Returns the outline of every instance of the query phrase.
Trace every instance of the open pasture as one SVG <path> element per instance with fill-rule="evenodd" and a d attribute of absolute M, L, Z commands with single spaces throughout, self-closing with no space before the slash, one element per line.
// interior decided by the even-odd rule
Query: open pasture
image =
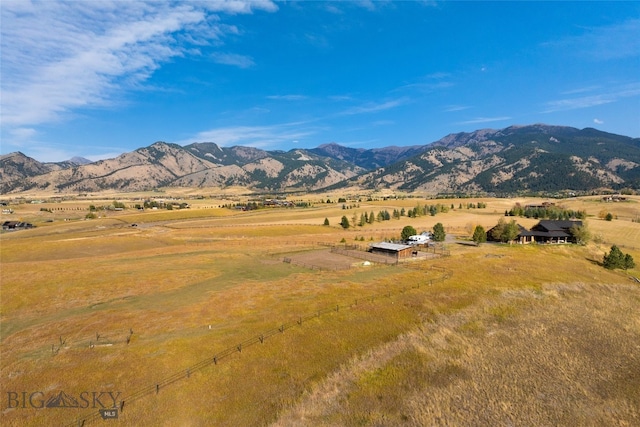
<path fill-rule="evenodd" d="M 139 212 L 129 208 L 100 219 L 46 222 L 37 205 L 19 205 L 15 215 L 34 218 L 35 229 L 1 234 L 2 425 L 74 425 L 78 418 L 96 413 L 99 408 L 83 406 L 82 392 L 118 393 L 119 425 L 404 425 L 457 424 L 486 406 L 488 424 L 598 424 L 634 425 L 639 413 L 640 339 L 640 286 L 628 278 L 640 271 L 608 271 L 598 264 L 608 244 L 620 244 L 639 262 L 638 238 L 640 224 L 624 218 L 637 206 L 638 198 L 607 208 L 618 210 L 619 219 L 609 222 L 597 218 L 603 203 L 587 200 L 561 201 L 569 207 L 585 206 L 591 231 L 602 236 L 602 243 L 585 246 L 516 246 L 488 244 L 476 247 L 466 244 L 475 224 L 491 228 L 516 200 L 484 199 L 486 209 L 460 208 L 459 204 L 481 200 L 431 200 L 408 198 L 367 201 L 365 196 L 346 209 L 317 197 L 310 208 L 268 209 L 247 212 L 209 207 L 208 200 L 196 201 L 189 210 Z M 461 239 L 448 244 L 451 257 L 396 266 L 363 265 L 357 259 L 349 269 L 311 269 L 282 260 L 297 254 L 310 261 L 327 249 L 317 245 L 379 241 L 398 237 L 405 224 L 426 231 L 437 222 Z M 378 222 L 344 230 L 339 225 L 341 216 L 413 207 L 418 203 L 454 205 L 447 213 Z M 213 355 L 286 324 L 295 325 L 250 347 L 241 348 L 218 363 L 211 363 Z M 61 391 L 77 399 L 80 407 L 54 408 L 32 407 Z M 179 381 L 155 390 L 155 386 L 178 372 Z M 189 368 L 208 360 L 208 366 L 188 374 Z M 450 279 L 438 280 L 444 274 L 433 265 L 454 273 Z M 513 218 L 528 228 L 537 221 Z M 41 391 L 31 403 L 27 396 Z"/>

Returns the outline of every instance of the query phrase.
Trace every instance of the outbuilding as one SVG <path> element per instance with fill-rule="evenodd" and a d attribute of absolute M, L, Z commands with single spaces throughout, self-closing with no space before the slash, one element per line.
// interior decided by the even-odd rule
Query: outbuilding
<path fill-rule="evenodd" d="M 414 246 L 409 245 L 392 243 L 385 242 L 376 243 L 370 244 L 369 248 L 369 252 L 376 254 L 384 255 L 389 257 L 393 257 L 399 260 L 412 257 L 415 250 Z"/>

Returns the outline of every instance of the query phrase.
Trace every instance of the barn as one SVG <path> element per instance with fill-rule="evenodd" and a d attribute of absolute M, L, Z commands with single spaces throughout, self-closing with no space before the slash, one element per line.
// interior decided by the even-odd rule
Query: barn
<path fill-rule="evenodd" d="M 369 244 L 369 252 L 376 254 L 382 255 L 395 258 L 399 260 L 412 257 L 416 250 L 413 246 L 402 244 L 384 242 Z"/>

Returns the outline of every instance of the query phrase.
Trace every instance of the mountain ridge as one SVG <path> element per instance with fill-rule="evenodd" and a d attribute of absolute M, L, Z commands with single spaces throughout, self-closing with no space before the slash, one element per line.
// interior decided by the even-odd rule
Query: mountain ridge
<path fill-rule="evenodd" d="M 36 189 L 58 192 L 81 192 L 105 190 L 134 191 L 165 187 L 212 187 L 243 186 L 256 191 L 315 191 L 352 186 L 368 189 L 384 188 L 435 193 L 470 192 L 505 193 L 570 190 L 587 191 L 602 188 L 640 187 L 640 139 L 603 132 L 592 128 L 579 129 L 570 127 L 533 124 L 450 134 L 428 145 L 394 146 L 370 149 L 345 147 L 335 143 L 324 144 L 312 149 L 297 148 L 287 151 L 270 151 L 244 146 L 221 147 L 213 142 L 196 142 L 183 146 L 160 141 L 113 158 L 87 163 L 85 158 L 56 163 L 42 163 L 19 152 L 0 156 L 0 191 L 6 194 Z"/>

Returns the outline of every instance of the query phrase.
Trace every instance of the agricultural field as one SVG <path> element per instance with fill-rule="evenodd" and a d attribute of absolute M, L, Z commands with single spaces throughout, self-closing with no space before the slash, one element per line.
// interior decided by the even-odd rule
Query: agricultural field
<path fill-rule="evenodd" d="M 238 190 L 202 197 L 186 190 L 179 194 L 107 194 L 56 200 L 43 196 L 39 203 L 11 203 L 14 212 L 1 218 L 32 223 L 36 228 L 0 234 L 2 426 L 90 425 L 106 422 L 115 425 L 205 426 L 532 425 L 640 425 L 640 282 L 640 197 L 630 196 L 625 202 L 603 203 L 597 196 L 552 201 L 569 209 L 586 211 L 592 241 L 586 245 L 544 245 L 474 244 L 469 240 L 476 225 L 491 229 L 515 203 L 538 204 L 548 200 L 530 198 L 433 200 L 414 195 L 366 194 L 329 194 L 288 197 L 301 206 L 242 210 L 231 205 L 249 203 L 250 197 Z M 405 263 L 385 265 L 331 252 L 328 247 L 370 243 L 399 238 L 403 226 L 430 231 L 438 221 L 446 227 L 446 256 L 412 259 Z M 445 207 L 435 215 L 404 216 L 343 229 L 340 218 L 359 219 L 361 215 L 434 204 Z M 635 269 L 605 270 L 601 262 L 613 243 L 636 259 Z M 134 209 L 135 204 L 148 197 L 162 197 L 190 204 L 188 209 Z M 89 208 L 110 205 L 115 199 L 127 206 L 122 210 L 95 210 L 95 218 L 87 219 Z M 520 225 L 530 228 L 538 220 L 513 217 Z M 613 214 L 610 222 L 602 218 L 602 211 Z"/>

